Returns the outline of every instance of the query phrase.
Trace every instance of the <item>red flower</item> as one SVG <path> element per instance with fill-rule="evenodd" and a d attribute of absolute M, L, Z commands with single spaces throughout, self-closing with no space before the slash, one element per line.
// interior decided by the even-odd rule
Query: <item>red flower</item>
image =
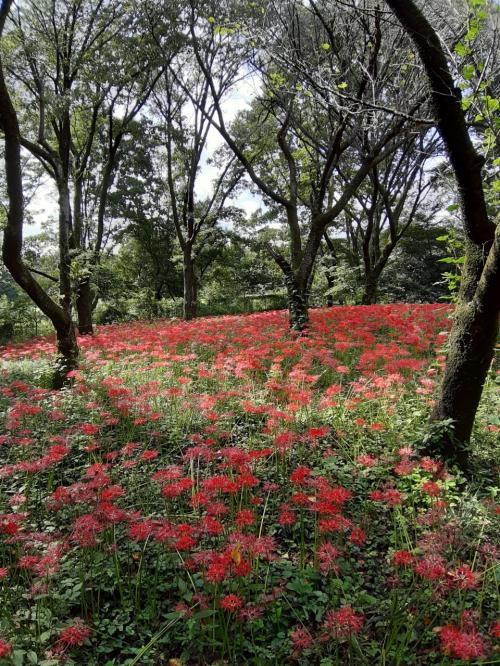
<path fill-rule="evenodd" d="M 362 466 L 368 467 L 372 467 L 377 464 L 377 458 L 374 457 L 370 455 L 361 455 L 356 458 L 356 463 Z"/>
<path fill-rule="evenodd" d="M 415 572 L 419 575 L 428 580 L 434 581 L 444 577 L 446 574 L 446 570 L 443 558 L 438 555 L 430 555 L 423 558 L 415 564 Z"/>
<path fill-rule="evenodd" d="M 329 639 L 332 635 L 337 638 L 344 638 L 359 632 L 364 623 L 364 616 L 357 614 L 350 606 L 346 606 L 336 611 L 327 611 L 323 627 Z"/>
<path fill-rule="evenodd" d="M 478 584 L 478 575 L 470 569 L 469 565 L 463 565 L 452 571 L 450 571 L 448 575 L 450 576 L 453 586 L 459 589 L 465 590 L 466 589 L 474 589 Z"/>
<path fill-rule="evenodd" d="M 281 504 L 278 520 L 279 524 L 283 526 L 293 525 L 296 521 L 296 516 L 293 510 L 286 504 Z"/>
<path fill-rule="evenodd" d="M 422 491 L 426 494 L 432 497 L 433 496 L 435 497 L 441 495 L 441 489 L 439 485 L 435 482 L 431 480 L 427 480 L 422 486 Z"/>
<path fill-rule="evenodd" d="M 485 656 L 486 654 L 486 647 L 482 636 L 473 629 L 470 631 L 461 631 L 458 627 L 451 625 L 447 625 L 439 629 L 440 640 L 443 653 L 449 656 L 467 661 Z"/>
<path fill-rule="evenodd" d="M 353 543 L 358 546 L 362 546 L 366 540 L 366 533 L 362 529 L 358 527 L 354 527 L 351 532 L 349 539 L 349 541 Z"/>
<path fill-rule="evenodd" d="M 11 645 L 0 638 L 0 658 L 8 656 L 11 652 L 12 651 L 12 647 Z"/>
<path fill-rule="evenodd" d="M 405 550 L 401 550 L 395 552 L 393 556 L 393 563 L 397 566 L 408 566 L 413 564 L 415 558 L 409 551 Z"/>
<path fill-rule="evenodd" d="M 391 507 L 402 503 L 402 498 L 401 493 L 396 489 L 388 488 L 383 491 L 379 490 L 372 491 L 369 496 L 372 501 L 381 502 L 387 503 Z"/>
<path fill-rule="evenodd" d="M 234 594 L 228 594 L 224 598 L 220 600 L 220 607 L 224 610 L 226 610 L 232 613 L 236 612 L 238 609 L 242 608 L 243 603 L 240 597 Z"/>
<path fill-rule="evenodd" d="M 60 631 L 58 642 L 68 647 L 72 647 L 81 645 L 89 638 L 93 631 L 80 619 L 77 619 L 74 624 Z"/>
<path fill-rule="evenodd" d="M 291 631 L 290 638 L 292 642 L 293 649 L 296 656 L 300 655 L 301 652 L 306 649 L 310 646 L 312 642 L 312 638 L 310 633 L 303 627 L 298 627 Z"/>
<path fill-rule="evenodd" d="M 235 521 L 236 525 L 241 528 L 247 526 L 253 525 L 255 521 L 255 517 L 253 513 L 250 509 L 242 509 L 236 514 Z"/>
<path fill-rule="evenodd" d="M 93 424 L 88 423 L 84 423 L 80 425 L 80 429 L 83 434 L 91 436 L 97 434 L 99 431 L 99 427 Z"/>
<path fill-rule="evenodd" d="M 338 566 L 336 561 L 340 554 L 340 551 L 329 542 L 325 542 L 320 545 L 318 552 L 319 560 L 319 566 L 320 570 L 323 574 L 327 574 L 331 571 L 338 572 Z"/>
<path fill-rule="evenodd" d="M 308 467 L 301 465 L 291 474 L 290 478 L 291 484 L 303 485 L 306 483 L 311 473 L 311 471 Z"/>

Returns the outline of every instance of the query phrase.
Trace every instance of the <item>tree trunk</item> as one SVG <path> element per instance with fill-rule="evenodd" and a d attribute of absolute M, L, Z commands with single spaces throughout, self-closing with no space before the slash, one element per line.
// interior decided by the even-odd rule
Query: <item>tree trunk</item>
<path fill-rule="evenodd" d="M 462 107 L 460 90 L 455 87 L 439 37 L 413 0 L 385 0 L 417 47 L 430 83 L 439 132 L 444 140 L 460 193 L 462 217 L 466 239 L 466 254 L 460 294 L 449 342 L 448 356 L 442 386 L 431 419 L 437 423 L 429 434 L 427 448 L 430 453 L 441 453 L 447 460 L 456 461 L 466 472 L 469 462 L 468 446 L 477 409 L 494 351 L 494 346 L 498 332 L 500 309 L 500 230 L 489 219 L 485 201 L 481 171 L 484 160 L 477 153 L 469 136 Z M 447 421 L 452 428 L 437 428 L 442 421 Z"/>
<path fill-rule="evenodd" d="M 453 429 L 444 428 L 437 432 L 435 437 L 429 436 L 427 450 L 430 455 L 443 455 L 466 470 L 468 463 L 468 451 L 466 446 L 470 439 L 476 414 L 486 377 L 494 355 L 494 346 L 497 338 L 499 326 L 498 308 L 481 298 L 457 305 L 454 323 L 449 341 L 449 348 L 440 397 L 433 410 L 431 420 L 439 422 L 453 420 Z M 497 259 L 496 279 L 499 283 L 500 263 Z"/>
<path fill-rule="evenodd" d="M 93 335 L 92 309 L 92 295 L 90 277 L 88 277 L 78 280 L 76 296 L 76 306 L 78 317 L 78 331 L 80 335 Z"/>
<path fill-rule="evenodd" d="M 300 286 L 292 270 L 285 271 L 285 282 L 287 291 L 289 315 L 290 328 L 304 335 L 309 325 L 309 318 L 306 295 Z"/>
<path fill-rule="evenodd" d="M 325 273 L 329 292 L 327 295 L 327 307 L 333 307 L 334 303 L 333 293 L 330 291 L 334 288 L 335 284 L 333 277 L 327 269 L 326 273 Z"/>
<path fill-rule="evenodd" d="M 361 305 L 372 305 L 377 303 L 378 297 L 378 278 L 372 275 L 368 275 L 366 279 L 363 293 L 361 301 Z"/>
<path fill-rule="evenodd" d="M 55 389 L 60 389 L 68 383 L 68 373 L 77 367 L 79 351 L 76 336 L 75 328 L 71 319 L 65 322 L 66 326 L 58 326 L 56 330 L 57 350 L 58 354 L 52 379 L 52 387 Z"/>
<path fill-rule="evenodd" d="M 184 297 L 184 319 L 187 321 L 191 320 L 197 316 L 197 286 L 196 277 L 194 269 L 194 262 L 192 256 L 192 247 L 187 243 L 184 250 L 183 261 Z"/>

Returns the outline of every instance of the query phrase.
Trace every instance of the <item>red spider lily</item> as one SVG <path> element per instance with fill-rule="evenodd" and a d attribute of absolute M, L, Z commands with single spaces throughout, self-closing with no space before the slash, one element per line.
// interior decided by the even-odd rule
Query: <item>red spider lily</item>
<path fill-rule="evenodd" d="M 428 580 L 433 581 L 441 579 L 446 576 L 446 568 L 445 563 L 442 557 L 438 555 L 430 555 L 415 562 L 414 569 L 417 574 Z"/>
<path fill-rule="evenodd" d="M 349 541 L 359 547 L 365 543 L 367 537 L 366 532 L 362 529 L 358 527 L 354 527 L 351 531 L 351 533 L 349 537 Z"/>
<path fill-rule="evenodd" d="M 367 467 L 372 467 L 376 465 L 378 461 L 377 458 L 374 457 L 370 455 L 361 455 L 356 458 L 356 463 L 362 466 Z"/>
<path fill-rule="evenodd" d="M 0 658 L 7 657 L 12 651 L 12 646 L 8 643 L 2 639 L 0 637 Z"/>
<path fill-rule="evenodd" d="M 441 488 L 435 481 L 429 480 L 422 484 L 422 492 L 432 497 L 438 497 L 441 493 Z"/>
<path fill-rule="evenodd" d="M 238 527 L 242 528 L 246 526 L 252 526 L 255 522 L 255 517 L 253 513 L 250 509 L 242 509 L 236 514 L 235 518 L 235 522 Z"/>
<path fill-rule="evenodd" d="M 333 637 L 338 638 L 345 638 L 360 631 L 364 623 L 364 616 L 357 614 L 350 606 L 345 606 L 336 611 L 328 611 L 323 622 L 323 638 L 327 640 Z"/>
<path fill-rule="evenodd" d="M 78 619 L 72 625 L 67 627 L 60 631 L 58 641 L 59 645 L 71 648 L 77 646 L 81 645 L 91 636 L 92 632 L 91 628 L 86 625 L 82 620 Z"/>
<path fill-rule="evenodd" d="M 242 608 L 243 602 L 241 598 L 234 594 L 229 594 L 224 597 L 220 600 L 219 604 L 222 609 L 233 613 Z"/>
<path fill-rule="evenodd" d="M 441 642 L 441 648 L 444 654 L 451 657 L 468 661 L 486 656 L 486 645 L 484 639 L 478 632 L 473 629 L 469 631 L 463 631 L 453 625 L 447 625 L 436 629 L 439 634 Z"/>
<path fill-rule="evenodd" d="M 311 469 L 305 466 L 301 465 L 291 474 L 290 479 L 290 483 L 298 485 L 307 485 L 308 478 L 311 474 Z"/>
<path fill-rule="evenodd" d="M 287 504 L 282 504 L 280 508 L 278 519 L 279 524 L 283 526 L 287 526 L 295 524 L 297 520 L 296 514 L 294 512 Z"/>
<path fill-rule="evenodd" d="M 311 646 L 312 642 L 312 637 L 310 633 L 303 627 L 297 627 L 291 631 L 290 636 L 295 657 L 298 657 L 303 651 Z"/>
<path fill-rule="evenodd" d="M 448 573 L 452 587 L 463 590 L 476 588 L 479 583 L 479 577 L 477 573 L 472 571 L 468 565 L 464 564 Z"/>
<path fill-rule="evenodd" d="M 401 550 L 395 552 L 393 556 L 393 563 L 397 566 L 409 566 L 413 564 L 415 560 L 415 558 L 409 551 L 405 550 Z"/>
<path fill-rule="evenodd" d="M 340 555 L 340 550 L 332 545 L 330 542 L 323 542 L 320 546 L 318 550 L 319 566 L 320 570 L 323 574 L 327 574 L 333 571 L 333 572 L 337 573 L 339 569 L 336 561 Z"/>
<path fill-rule="evenodd" d="M 391 507 L 402 503 L 402 496 L 400 492 L 396 489 L 392 488 L 388 488 L 383 491 L 379 490 L 372 491 L 369 496 L 373 501 L 385 503 Z"/>

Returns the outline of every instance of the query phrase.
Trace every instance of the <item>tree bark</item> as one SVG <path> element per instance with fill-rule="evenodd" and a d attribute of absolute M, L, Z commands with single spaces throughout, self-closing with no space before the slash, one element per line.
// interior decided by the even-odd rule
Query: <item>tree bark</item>
<path fill-rule="evenodd" d="M 449 348 L 442 386 L 430 419 L 434 422 L 448 421 L 452 428 L 439 428 L 429 434 L 427 451 L 432 454 L 440 454 L 448 460 L 456 462 L 466 471 L 469 464 L 469 443 L 477 409 L 494 352 L 494 346 L 498 335 L 500 308 L 500 232 L 489 219 L 484 195 L 481 171 L 484 161 L 476 152 L 468 133 L 462 108 L 460 90 L 454 86 L 444 51 L 437 34 L 412 0 L 385 0 L 416 45 L 430 82 L 438 127 L 445 144 L 458 184 L 466 243 L 466 253 L 460 293 L 449 341 Z"/>
<path fill-rule="evenodd" d="M 76 295 L 76 306 L 78 318 L 78 331 L 80 335 L 93 335 L 93 324 L 92 317 L 93 307 L 93 302 L 90 278 L 88 275 L 87 277 L 80 279 L 77 284 Z"/>
<path fill-rule="evenodd" d="M 361 305 L 372 305 L 377 303 L 378 299 L 378 282 L 379 276 L 374 274 L 370 274 L 366 276 L 364 289 L 361 301 Z"/>
<path fill-rule="evenodd" d="M 194 261 L 192 255 L 192 247 L 186 243 L 183 254 L 183 269 L 184 291 L 184 309 L 183 314 L 186 321 L 191 320 L 197 316 L 197 285 L 196 276 L 194 268 Z"/>
<path fill-rule="evenodd" d="M 290 328 L 304 335 L 309 327 L 309 316 L 307 304 L 307 298 L 304 291 L 301 287 L 291 268 L 284 270 L 285 283 L 287 292 Z"/>

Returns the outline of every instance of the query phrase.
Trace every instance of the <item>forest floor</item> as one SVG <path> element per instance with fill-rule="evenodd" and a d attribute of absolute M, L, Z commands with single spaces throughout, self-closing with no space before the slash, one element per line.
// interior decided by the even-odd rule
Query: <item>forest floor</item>
<path fill-rule="evenodd" d="M 54 666 L 61 663 L 94 666 L 252 664 L 423 666 L 434 664 L 500 663 L 498 456 L 499 452 L 498 371 L 488 377 L 473 437 L 473 466 L 470 479 L 418 453 L 426 432 L 428 414 L 443 365 L 450 313 L 449 305 L 398 305 L 313 309 L 310 335 L 298 338 L 289 332 L 285 311 L 201 319 L 192 322 L 158 321 L 98 327 L 95 337 L 80 338 L 83 358 L 70 387 L 58 392 L 48 390 L 55 343 L 46 338 L 0 348 L 0 664 Z"/>

